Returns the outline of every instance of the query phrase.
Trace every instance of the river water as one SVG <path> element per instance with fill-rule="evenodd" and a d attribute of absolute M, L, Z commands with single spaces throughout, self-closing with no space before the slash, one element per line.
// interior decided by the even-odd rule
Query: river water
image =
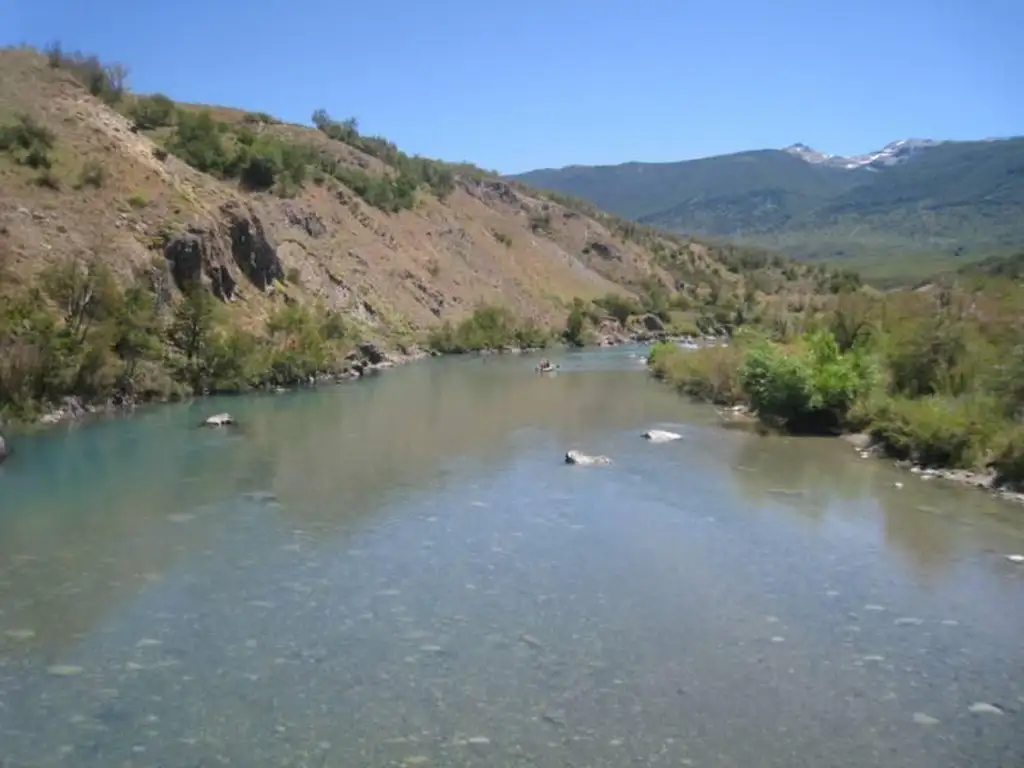
<path fill-rule="evenodd" d="M 1003 556 L 1024 550 L 1024 512 L 978 492 L 905 474 L 836 440 L 766 438 L 721 427 L 713 409 L 689 403 L 649 378 L 631 349 L 562 355 L 557 376 L 536 375 L 531 358 L 493 357 L 423 362 L 352 384 L 322 390 L 159 407 L 133 416 L 24 438 L 0 473 L 0 765 L 20 766 L 462 766 L 995 767 L 1024 765 L 1024 569 Z M 611 467 L 570 467 L 561 462 L 568 447 L 614 457 Z M 197 429 L 200 418 L 228 408 L 242 423 L 235 433 Z M 679 431 L 683 440 L 654 446 L 639 436 L 651 426 Z"/>

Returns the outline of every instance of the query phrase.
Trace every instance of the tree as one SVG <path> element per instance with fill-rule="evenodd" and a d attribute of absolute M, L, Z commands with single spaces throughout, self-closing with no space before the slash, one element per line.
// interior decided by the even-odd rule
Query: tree
<path fill-rule="evenodd" d="M 127 393 L 133 393 L 136 370 L 140 361 L 157 356 L 161 348 L 160 343 L 161 324 L 156 305 L 156 297 L 138 284 L 126 290 L 119 312 L 115 315 L 112 348 L 124 363 L 121 387 Z"/>
<path fill-rule="evenodd" d="M 158 93 L 151 96 L 140 97 L 132 106 L 130 110 L 130 115 L 140 129 L 152 129 L 172 124 L 175 110 L 175 104 L 170 98 L 162 94 Z"/>
<path fill-rule="evenodd" d="M 60 309 L 67 336 L 79 344 L 83 342 L 93 322 L 109 315 L 117 301 L 118 289 L 108 269 L 100 264 L 70 260 L 46 269 L 41 276 L 44 292 Z"/>
<path fill-rule="evenodd" d="M 194 392 L 201 392 L 205 373 L 205 354 L 215 326 L 216 312 L 215 298 L 197 281 L 187 288 L 184 299 L 175 310 L 174 317 L 170 330 L 169 341 L 184 357 L 184 365 L 181 371 L 182 377 L 192 388 Z"/>
<path fill-rule="evenodd" d="M 566 325 L 564 336 L 566 342 L 574 346 L 579 347 L 585 346 L 585 336 L 586 322 L 585 305 L 582 299 L 576 297 L 566 319 Z"/>

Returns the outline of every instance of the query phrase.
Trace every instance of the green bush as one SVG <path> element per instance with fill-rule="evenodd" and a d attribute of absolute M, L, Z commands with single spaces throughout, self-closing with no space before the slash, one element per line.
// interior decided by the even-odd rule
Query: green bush
<path fill-rule="evenodd" d="M 217 176 L 223 176 L 232 159 L 221 140 L 221 131 L 211 113 L 205 110 L 195 113 L 178 109 L 176 130 L 168 145 L 168 149 L 184 161 L 199 171 Z"/>
<path fill-rule="evenodd" d="M 580 347 L 586 346 L 588 342 L 586 304 L 578 297 L 574 299 L 566 320 L 566 325 L 563 335 L 564 340 L 571 346 Z"/>
<path fill-rule="evenodd" d="M 604 309 L 624 327 L 631 316 L 641 314 L 644 310 L 634 299 L 625 297 L 614 293 L 610 293 L 599 299 L 594 300 L 594 304 Z"/>
<path fill-rule="evenodd" d="M 899 396 L 886 399 L 876 407 L 871 420 L 870 433 L 893 456 L 927 466 L 975 468 L 983 465 L 1001 424 L 994 418 L 999 413 L 993 402 L 985 398 L 954 398 L 943 396 L 930 396 L 914 399 Z M 1012 459 L 1005 462 L 1012 472 Z"/>
<path fill-rule="evenodd" d="M 455 325 L 447 321 L 429 333 L 427 343 L 431 348 L 443 353 L 462 353 L 474 351 L 503 349 L 508 347 L 529 348 L 541 348 L 547 346 L 551 335 L 531 322 L 519 323 L 511 311 L 506 308 L 492 305 L 483 305 L 474 311 L 472 316 Z"/>
<path fill-rule="evenodd" d="M 174 121 L 176 107 L 174 103 L 169 97 L 159 93 L 148 96 L 139 97 L 131 106 L 128 111 L 128 115 L 140 129 L 147 130 L 171 125 Z"/>
<path fill-rule="evenodd" d="M 743 361 L 740 373 L 743 387 L 760 418 L 777 423 L 794 432 L 825 432 L 837 430 L 845 424 L 847 415 L 856 400 L 869 394 L 877 381 L 873 362 L 857 350 L 843 355 L 834 337 L 827 331 L 818 331 L 808 335 L 800 349 L 789 351 L 772 342 L 764 341 L 752 348 Z"/>
<path fill-rule="evenodd" d="M 998 483 L 1008 485 L 1019 489 L 1024 487 L 1024 427 L 1017 425 L 1000 436 L 995 454 L 991 464 L 996 473 Z"/>
<path fill-rule="evenodd" d="M 18 163 L 36 169 L 49 169 L 53 163 L 49 155 L 55 146 L 57 136 L 27 113 L 19 113 L 12 124 L 0 126 L 0 150 L 11 154 Z"/>
<path fill-rule="evenodd" d="M 747 404 L 748 398 L 741 385 L 740 370 L 745 352 L 737 346 L 718 346 L 704 347 L 694 350 L 685 350 L 670 342 L 661 342 L 651 348 L 648 357 L 648 365 L 655 376 L 671 384 L 684 393 L 692 397 L 721 405 Z"/>

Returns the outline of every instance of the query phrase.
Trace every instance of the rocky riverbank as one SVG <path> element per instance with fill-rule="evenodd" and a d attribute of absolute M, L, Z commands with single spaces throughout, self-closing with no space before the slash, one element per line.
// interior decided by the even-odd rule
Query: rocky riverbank
<path fill-rule="evenodd" d="M 1024 504 L 1024 493 L 999 484 L 996 473 L 990 470 L 982 471 L 952 468 L 930 467 L 917 464 L 911 461 L 893 458 L 886 453 L 883 445 L 874 440 L 869 433 L 850 433 L 842 435 L 842 439 L 850 443 L 857 451 L 859 456 L 864 459 L 876 458 L 892 460 L 894 465 L 926 481 L 938 478 L 961 485 L 982 490 L 1009 501 Z"/>
<path fill-rule="evenodd" d="M 283 391 L 305 387 L 346 382 L 431 356 L 428 352 L 415 345 L 390 350 L 374 342 L 360 343 L 345 359 L 345 364 L 337 371 L 323 373 L 305 380 L 297 380 L 289 386 L 263 387 L 253 391 Z M 101 403 L 88 403 L 78 396 L 67 396 L 36 420 L 37 425 L 50 426 L 62 423 L 80 421 L 93 417 L 120 415 L 131 412 L 139 406 L 167 401 L 134 398 L 129 396 L 120 396 Z M 8 454 L 8 448 L 0 436 L 0 463 Z M 208 392 L 207 394 L 231 394 L 226 392 Z"/>

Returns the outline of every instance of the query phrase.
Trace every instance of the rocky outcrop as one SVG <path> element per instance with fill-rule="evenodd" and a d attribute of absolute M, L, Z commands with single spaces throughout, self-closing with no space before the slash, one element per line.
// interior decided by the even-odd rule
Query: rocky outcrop
<path fill-rule="evenodd" d="M 164 256 L 167 261 L 172 277 L 179 288 L 183 289 L 200 281 L 203 273 L 204 257 L 206 250 L 205 242 L 199 234 L 192 232 L 184 232 L 167 236 L 164 247 Z"/>
<path fill-rule="evenodd" d="M 39 422 L 43 424 L 54 424 L 81 419 L 91 412 L 95 412 L 95 408 L 84 405 L 81 399 L 75 396 L 68 396 L 63 399 L 60 406 L 40 417 Z"/>
<path fill-rule="evenodd" d="M 327 233 L 327 228 L 320 216 L 312 212 L 302 211 L 297 209 L 291 205 L 284 206 L 284 213 L 289 224 L 302 230 L 311 238 L 317 238 L 321 237 Z"/>
<path fill-rule="evenodd" d="M 657 315 L 651 314 L 646 314 L 641 319 L 642 324 L 648 331 L 657 332 L 661 332 L 665 330 L 665 324 Z"/>
<path fill-rule="evenodd" d="M 258 217 L 236 205 L 229 205 L 221 209 L 227 220 L 232 258 L 248 279 L 263 292 L 275 281 L 284 280 L 284 269 L 277 252 L 277 246 L 266 231 Z"/>
<path fill-rule="evenodd" d="M 358 350 L 359 354 L 365 361 L 371 365 L 379 365 L 389 360 L 387 355 L 375 342 L 364 342 L 359 345 Z"/>
<path fill-rule="evenodd" d="M 584 255 L 592 255 L 606 261 L 623 261 L 623 255 L 621 249 L 612 244 L 601 241 L 593 240 L 586 244 L 582 251 Z"/>
<path fill-rule="evenodd" d="M 237 283 L 229 268 L 217 258 L 212 236 L 207 232 L 197 229 L 170 235 L 165 240 L 164 255 L 175 284 L 182 290 L 196 284 L 209 283 L 210 290 L 223 301 L 231 300 L 234 296 Z"/>

